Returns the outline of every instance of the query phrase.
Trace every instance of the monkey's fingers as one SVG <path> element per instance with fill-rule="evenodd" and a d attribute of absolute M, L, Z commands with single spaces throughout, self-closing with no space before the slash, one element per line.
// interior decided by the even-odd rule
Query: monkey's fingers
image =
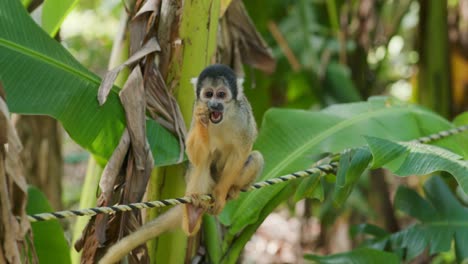
<path fill-rule="evenodd" d="M 198 107 L 195 114 L 198 120 L 202 125 L 207 126 L 209 122 L 209 111 L 207 107 Z"/>

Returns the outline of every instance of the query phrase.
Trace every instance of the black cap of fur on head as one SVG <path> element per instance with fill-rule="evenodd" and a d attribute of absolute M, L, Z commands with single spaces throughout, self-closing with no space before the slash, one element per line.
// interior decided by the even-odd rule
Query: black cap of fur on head
<path fill-rule="evenodd" d="M 201 86 L 202 82 L 207 78 L 216 79 L 221 79 L 225 82 L 227 82 L 228 87 L 231 91 L 233 98 L 237 98 L 238 92 L 237 82 L 237 78 L 235 72 L 229 67 L 225 65 L 219 64 L 214 64 L 205 68 L 200 74 L 197 80 L 196 87 L 196 95 L 198 98 L 202 87 Z"/>

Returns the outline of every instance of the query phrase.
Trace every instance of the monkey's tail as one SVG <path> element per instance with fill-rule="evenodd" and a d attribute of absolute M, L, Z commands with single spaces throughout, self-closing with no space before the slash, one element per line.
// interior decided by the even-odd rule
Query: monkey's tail
<path fill-rule="evenodd" d="M 110 248 L 98 263 L 103 264 L 111 264 L 119 261 L 135 248 L 149 240 L 158 236 L 165 232 L 181 226 L 182 215 L 184 206 L 178 205 L 150 222 L 147 223 L 136 231 L 125 237 Z"/>

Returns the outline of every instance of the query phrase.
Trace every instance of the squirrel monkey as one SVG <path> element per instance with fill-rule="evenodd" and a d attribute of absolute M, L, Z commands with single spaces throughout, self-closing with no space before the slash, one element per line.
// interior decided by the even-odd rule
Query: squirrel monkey
<path fill-rule="evenodd" d="M 193 204 L 178 205 L 123 239 L 110 248 L 99 263 L 113 263 L 118 261 L 134 248 L 150 239 L 158 236 L 164 232 L 180 226 L 189 237 L 198 232 L 203 214 L 207 212 L 214 215 L 218 215 L 224 207 L 227 200 L 236 198 L 242 188 L 249 186 L 262 171 L 264 162 L 263 157 L 259 151 L 251 151 L 257 134 L 257 129 L 250 104 L 243 92 L 243 79 L 238 79 L 233 71 L 225 65 L 216 64 L 205 68 L 197 78 L 192 79 L 196 95 L 191 126 L 187 138 L 186 151 L 190 164 L 187 176 L 187 184 L 186 195 L 193 197 Z M 199 197 L 204 194 L 212 194 L 213 201 L 203 201 Z"/>

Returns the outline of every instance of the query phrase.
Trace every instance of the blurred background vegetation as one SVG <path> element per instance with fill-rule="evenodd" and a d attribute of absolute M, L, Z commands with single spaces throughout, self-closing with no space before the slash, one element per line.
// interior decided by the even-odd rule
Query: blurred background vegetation
<path fill-rule="evenodd" d="M 406 101 L 416 102 L 434 110 L 449 119 L 468 109 L 468 16 L 468 0 L 255 0 L 243 1 L 255 25 L 270 47 L 277 61 L 276 71 L 269 75 L 246 66 L 246 92 L 253 106 L 256 119 L 260 126 L 264 112 L 271 107 L 281 107 L 307 109 L 320 109 L 332 104 L 362 101 L 373 95 L 390 95 Z M 403 183 L 421 189 L 422 178 L 389 179 L 384 171 L 375 171 L 373 177 L 363 177 L 342 211 L 336 212 L 330 200 L 320 204 L 310 200 L 286 204 L 270 215 L 246 248 L 245 259 L 254 263 L 285 262 L 298 262 L 302 259 L 301 252 L 313 252 L 327 254 L 350 250 L 357 242 L 350 238 L 348 231 L 351 225 L 365 221 L 374 223 L 390 231 L 397 231 L 401 225 L 408 225 L 408 219 L 399 217 L 392 208 L 393 197 L 397 186 Z M 85 66 L 102 77 L 107 70 L 112 47 L 124 8 L 121 0 L 80 0 L 78 4 L 66 18 L 59 33 L 63 45 Z M 66 138 L 64 146 L 65 176 L 62 181 L 64 208 L 78 208 L 81 183 L 84 177 L 88 154 Z M 453 252 L 440 256 L 441 262 L 454 261 Z M 424 263 L 428 256 L 424 256 L 417 261 Z M 268 227 L 275 226 L 274 235 Z M 276 226 L 289 226 L 283 230 Z"/>

